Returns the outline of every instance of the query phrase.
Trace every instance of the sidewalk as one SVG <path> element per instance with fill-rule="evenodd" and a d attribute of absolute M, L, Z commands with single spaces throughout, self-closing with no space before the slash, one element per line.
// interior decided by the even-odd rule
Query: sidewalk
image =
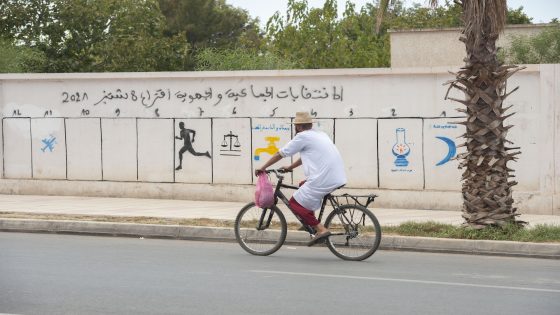
<path fill-rule="evenodd" d="M 140 216 L 164 218 L 183 218 L 188 219 L 203 218 L 227 220 L 234 220 L 238 212 L 246 203 L 234 202 L 199 201 L 154 199 L 114 198 L 63 196 L 7 195 L 0 195 L 0 212 L 17 212 L 86 215 L 102 215 L 135 217 Z M 460 211 L 423 210 L 399 209 L 380 209 L 372 207 L 371 209 L 378 219 L 382 226 L 398 225 L 407 221 L 421 222 L 432 221 L 456 225 L 464 223 Z M 545 224 L 560 225 L 560 216 L 546 215 L 528 215 L 520 215 L 521 220 L 528 222 L 530 226 Z M 291 221 L 297 220 L 286 211 L 286 218 Z"/>
<path fill-rule="evenodd" d="M 112 216 L 174 218 L 195 219 L 202 218 L 226 220 L 235 220 L 236 214 L 246 203 L 232 202 L 198 201 L 153 199 L 115 198 L 59 196 L 0 195 L 0 212 L 10 212 L 44 214 L 93 215 Z M 83 234 L 158 237 L 182 239 L 233 241 L 235 237 L 231 228 L 194 227 L 76 221 L 35 220 L 31 219 L 0 219 L 0 231 L 39 232 Z M 395 236 L 383 235 L 381 249 L 392 249 L 498 255 L 507 255 L 533 257 L 560 258 L 560 243 L 548 243 L 544 244 L 496 241 L 477 241 Z M 457 225 L 463 223 L 460 211 L 415 210 L 405 209 L 384 209 L 370 208 L 383 226 L 397 225 L 407 221 L 421 222 L 432 221 Z M 541 224 L 560 225 L 560 216 L 544 215 L 521 215 L 519 219 L 529 222 L 530 226 Z M 309 236 L 305 233 L 289 232 L 287 242 L 298 245 L 305 244 Z M 285 211 L 288 222 L 297 220 L 289 211 Z"/>

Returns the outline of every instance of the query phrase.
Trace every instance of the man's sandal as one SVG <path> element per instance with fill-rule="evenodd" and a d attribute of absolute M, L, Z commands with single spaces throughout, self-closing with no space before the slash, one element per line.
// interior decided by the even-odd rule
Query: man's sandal
<path fill-rule="evenodd" d="M 322 234 L 318 235 L 317 235 L 310 240 L 307 245 L 308 246 L 312 246 L 323 240 L 324 240 L 330 236 L 331 234 L 331 232 L 329 231 Z"/>

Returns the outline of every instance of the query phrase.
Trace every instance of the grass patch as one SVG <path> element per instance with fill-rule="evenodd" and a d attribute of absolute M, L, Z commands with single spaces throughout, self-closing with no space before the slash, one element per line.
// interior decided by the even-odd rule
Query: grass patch
<path fill-rule="evenodd" d="M 489 228 L 478 230 L 429 221 L 430 222 L 406 222 L 397 226 L 382 226 L 383 234 L 390 235 L 444 238 L 482 240 L 496 240 L 530 242 L 560 242 L 560 226 L 546 225 L 539 225 L 529 228 L 521 228 L 515 225 L 508 225 L 502 228 Z M 149 217 L 105 216 L 97 215 L 43 214 L 20 212 L 0 212 L 0 218 L 25 219 L 85 221 L 148 224 L 194 226 L 205 226 L 233 228 L 234 224 L 234 220 L 222 220 L 202 218 L 198 219 L 184 219 Z M 296 230 L 300 228 L 300 224 L 292 222 L 288 224 L 288 230 Z"/>
<path fill-rule="evenodd" d="M 528 242 L 560 242 L 560 226 L 546 225 L 538 225 L 534 227 L 528 228 L 519 227 L 513 224 L 507 225 L 501 228 L 497 227 L 491 227 L 479 230 L 466 227 L 461 227 L 429 221 L 420 223 L 416 222 L 405 222 L 398 226 L 386 227 L 382 229 L 385 234 L 390 234 L 406 236 L 434 237 L 439 238 L 467 239 L 476 240 L 498 240 Z"/>
<path fill-rule="evenodd" d="M 231 220 L 223 220 L 202 218 L 192 219 L 166 218 L 137 216 L 132 217 L 122 216 L 89 215 L 52 214 L 27 213 L 25 212 L 0 212 L 0 218 L 23 219 L 48 220 L 88 221 L 99 222 L 125 223 L 144 224 L 169 225 L 198 226 L 227 227 L 233 227 L 235 221 Z"/>

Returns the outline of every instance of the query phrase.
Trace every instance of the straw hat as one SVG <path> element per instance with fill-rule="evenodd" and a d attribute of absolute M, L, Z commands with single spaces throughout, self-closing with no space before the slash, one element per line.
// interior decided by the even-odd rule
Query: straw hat
<path fill-rule="evenodd" d="M 307 112 L 296 112 L 296 114 L 293 124 L 309 124 L 313 122 L 311 117 L 309 113 Z"/>

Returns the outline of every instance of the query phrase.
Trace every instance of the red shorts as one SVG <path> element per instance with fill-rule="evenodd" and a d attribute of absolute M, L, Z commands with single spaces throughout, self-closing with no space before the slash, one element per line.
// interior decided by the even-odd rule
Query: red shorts
<path fill-rule="evenodd" d="M 298 217 L 306 224 L 311 226 L 315 226 L 319 224 L 320 222 L 316 219 L 314 211 L 311 211 L 307 209 L 302 206 L 292 197 L 289 202 L 289 206 L 294 214 Z"/>

